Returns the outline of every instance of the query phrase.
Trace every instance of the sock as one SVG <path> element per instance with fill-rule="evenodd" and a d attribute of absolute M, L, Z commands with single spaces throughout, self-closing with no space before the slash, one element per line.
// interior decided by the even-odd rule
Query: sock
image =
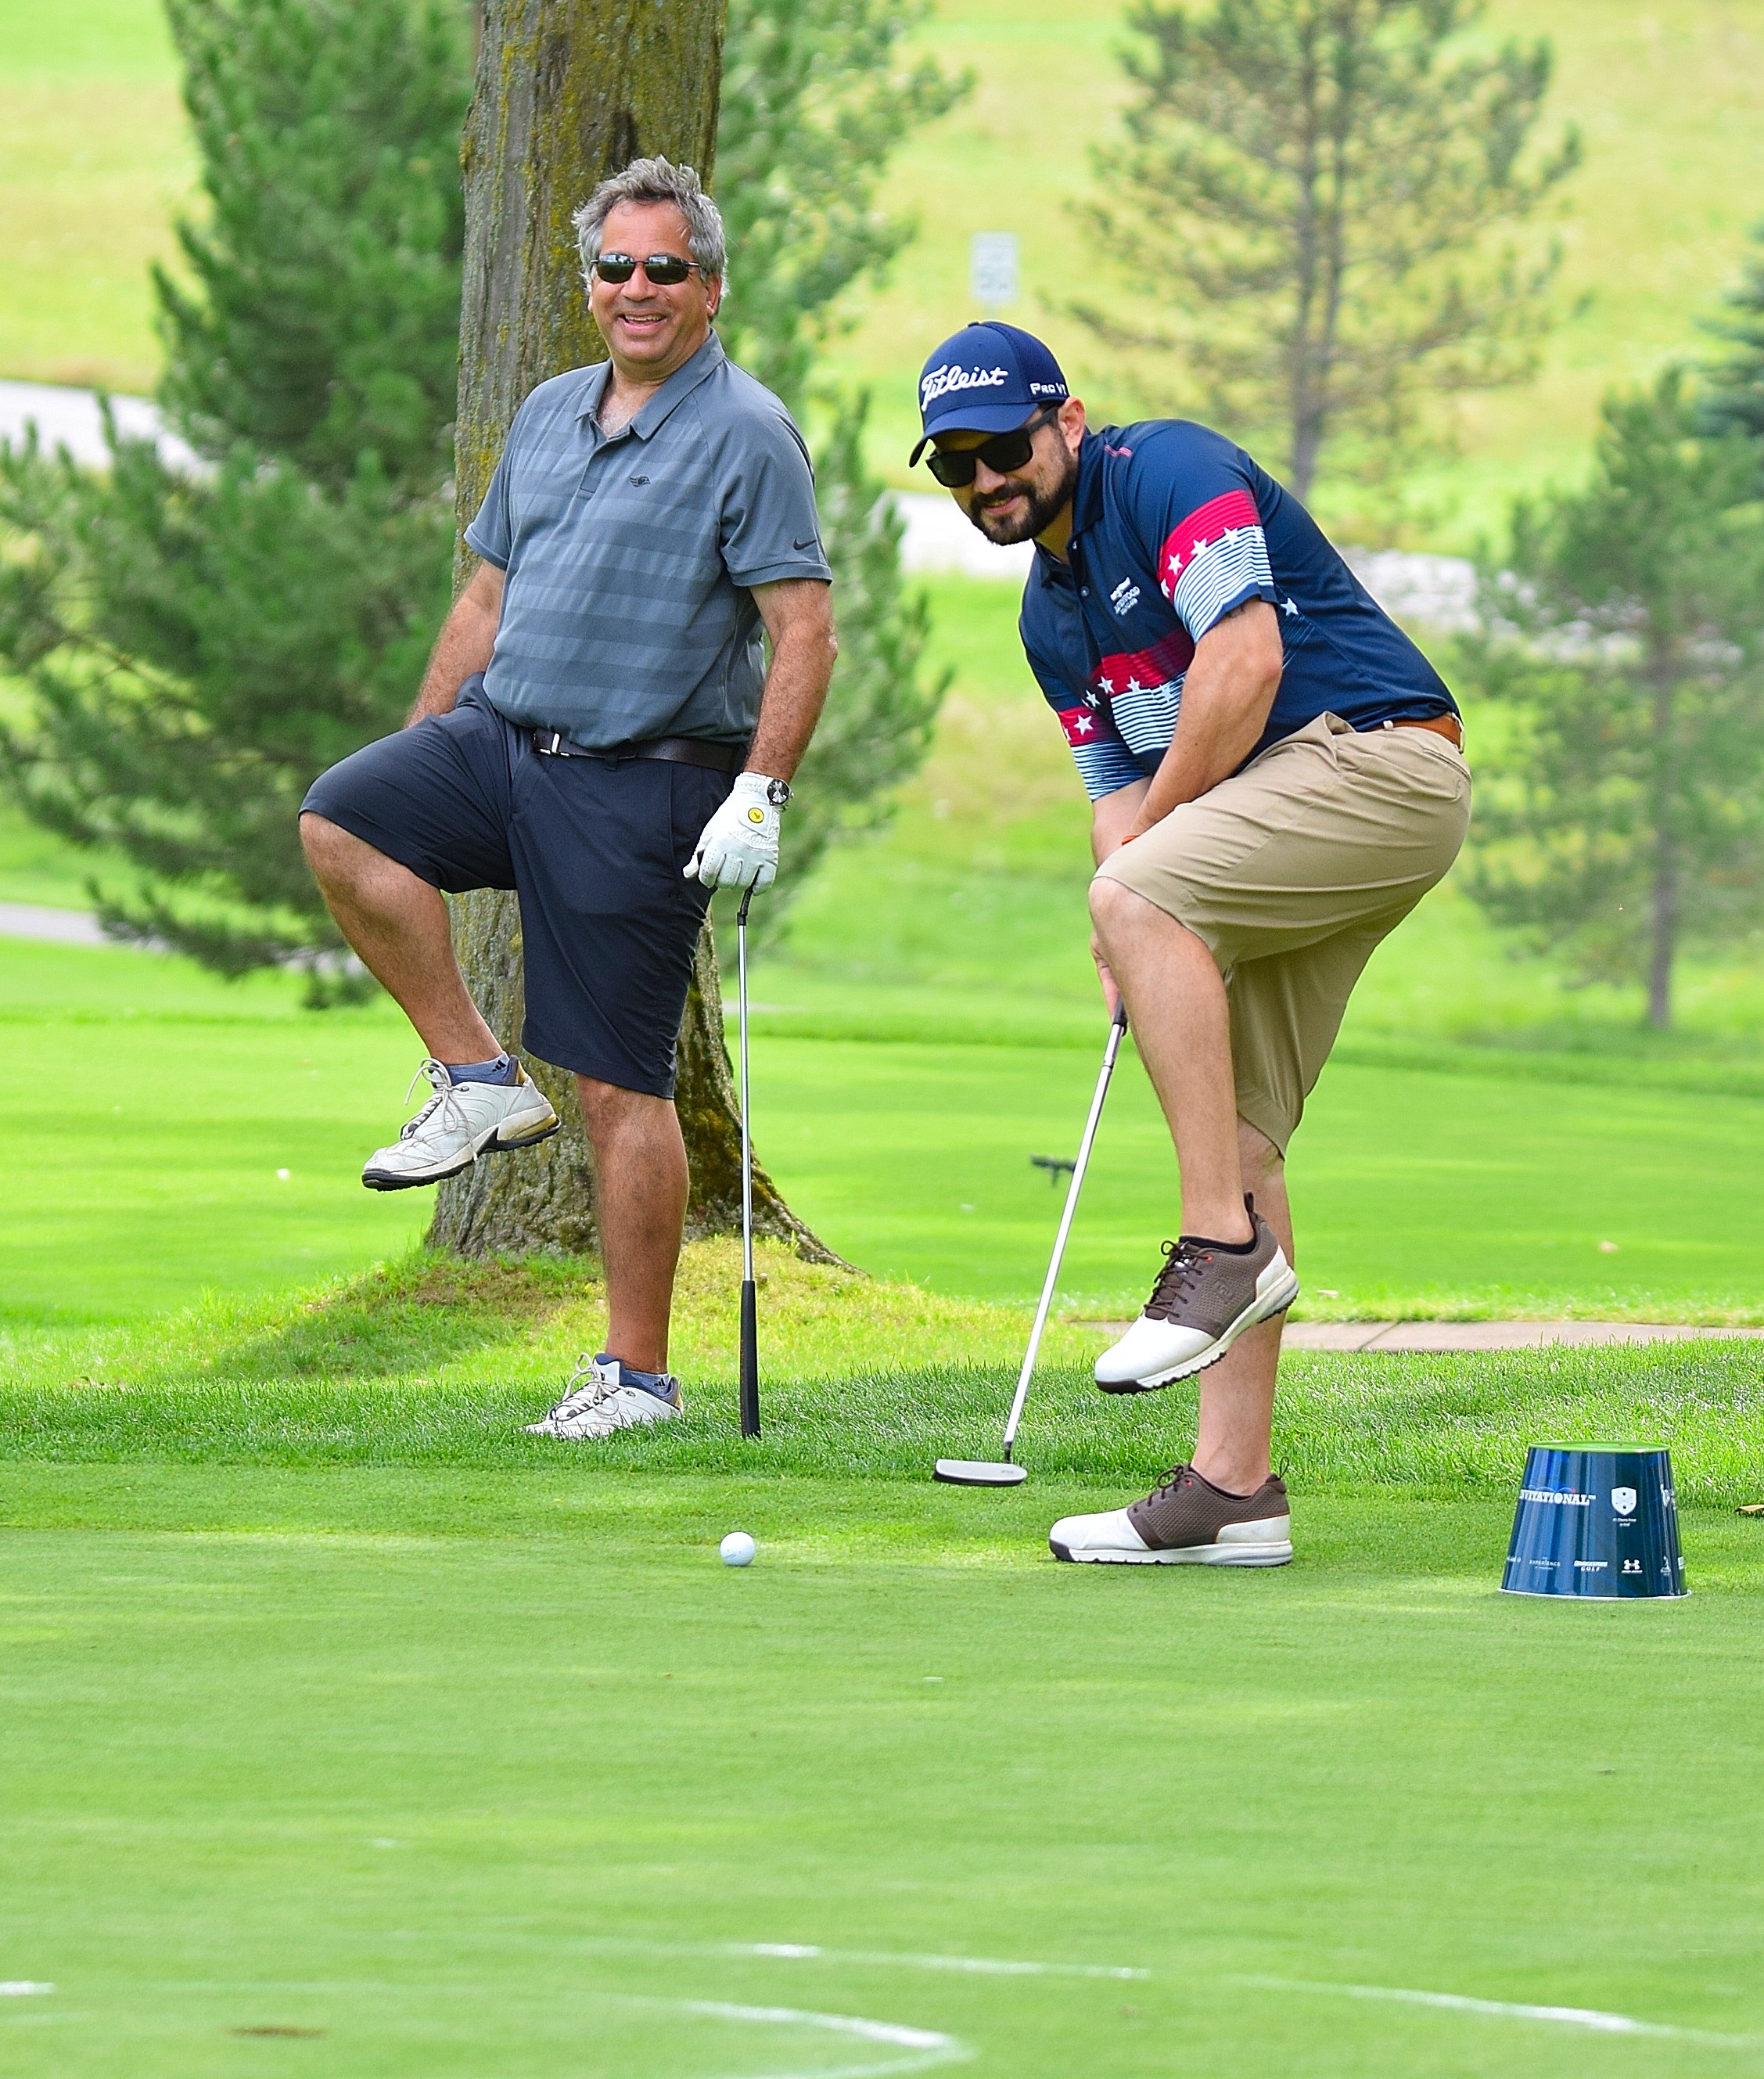
<path fill-rule="evenodd" d="M 489 1060 L 471 1063 L 445 1065 L 452 1083 L 474 1082 L 510 1086 L 518 1082 L 520 1073 L 518 1065 L 508 1054 L 502 1052 Z"/>
<path fill-rule="evenodd" d="M 671 1397 L 667 1389 L 667 1374 L 644 1371 L 613 1357 L 608 1352 L 597 1355 L 596 1362 L 602 1364 L 615 1362 L 620 1364 L 621 1383 L 641 1388 L 665 1400 Z"/>
<path fill-rule="evenodd" d="M 1228 1244 L 1207 1237 L 1195 1236 L 1184 1236 L 1180 1238 L 1184 1244 L 1194 1249 L 1213 1250 L 1230 1254 L 1247 1254 L 1252 1252 L 1256 1245 L 1256 1238 L 1253 1232 L 1251 1238 L 1243 1244 Z"/>

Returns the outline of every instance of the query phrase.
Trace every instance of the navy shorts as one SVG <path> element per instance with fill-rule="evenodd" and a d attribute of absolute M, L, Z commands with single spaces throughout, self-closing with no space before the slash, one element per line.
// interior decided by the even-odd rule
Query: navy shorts
<path fill-rule="evenodd" d="M 526 1010 L 520 1044 L 539 1058 L 602 1081 L 661 1098 L 673 1096 L 678 1035 L 710 890 L 683 874 L 705 823 L 731 790 L 734 776 L 671 762 L 540 755 L 530 736 L 491 707 L 476 676 L 466 682 L 454 710 L 368 746 L 329 769 L 310 788 L 302 809 L 329 820 L 447 893 L 491 887 L 517 892 L 523 935 Z"/>

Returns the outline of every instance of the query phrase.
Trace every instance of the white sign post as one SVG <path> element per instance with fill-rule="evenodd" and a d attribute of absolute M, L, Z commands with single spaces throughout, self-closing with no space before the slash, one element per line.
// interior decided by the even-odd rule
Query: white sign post
<path fill-rule="evenodd" d="M 971 239 L 971 293 L 973 302 L 990 316 L 1005 306 L 1017 302 L 1018 295 L 1018 237 L 1010 232 L 977 232 Z"/>

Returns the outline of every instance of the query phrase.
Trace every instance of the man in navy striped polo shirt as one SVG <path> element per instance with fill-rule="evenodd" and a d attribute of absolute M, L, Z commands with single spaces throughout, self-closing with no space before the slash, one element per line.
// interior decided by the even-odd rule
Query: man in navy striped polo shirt
<path fill-rule="evenodd" d="M 921 377 L 922 454 L 988 539 L 1037 545 L 1020 621 L 1027 659 L 1064 732 L 1093 803 L 1093 947 L 1112 1011 L 1120 993 L 1170 1127 L 1180 1170 L 1180 1224 L 1141 1316 L 1096 1366 L 1103 1391 L 1131 1394 L 1202 1373 L 1195 1448 L 1151 1495 L 1125 1508 L 1056 1523 L 1049 1541 L 1063 1560 L 1277 1565 L 1292 1554 L 1287 1491 L 1269 1467 L 1270 1429 L 1282 1316 L 1298 1293 L 1282 1160 L 1361 970 L 1377 945 L 1451 866 L 1468 825 L 1469 786 L 1456 703 L 1423 654 L 1377 607 L 1297 500 L 1231 441 L 1195 423 L 1165 419 L 1091 432 L 1051 353 L 1029 333 L 994 322 L 968 327 L 934 352 Z"/>
<path fill-rule="evenodd" d="M 426 1046 L 433 1098 L 363 1171 L 370 1189 L 433 1184 L 491 1152 L 529 1147 L 558 1130 L 554 1110 L 483 1019 L 454 963 L 442 892 L 494 886 L 517 891 L 521 917 L 527 1049 L 573 1072 L 593 1155 L 609 1316 L 606 1349 L 587 1355 L 537 1433 L 577 1440 L 675 1416 L 683 1396 L 667 1367 L 670 1307 L 689 1181 L 673 1096 L 677 1037 L 706 905 L 716 885 L 766 887 L 776 872 L 780 813 L 827 692 L 836 648 L 808 453 L 780 400 L 728 362 L 711 328 L 726 274 L 722 222 L 692 169 L 650 158 L 602 183 L 575 219 L 592 312 L 610 358 L 543 383 L 522 405 L 466 543 L 480 559 L 439 638 L 408 726 L 322 775 L 304 802 L 302 837 L 328 902 L 351 945 L 404 1009 Z"/>

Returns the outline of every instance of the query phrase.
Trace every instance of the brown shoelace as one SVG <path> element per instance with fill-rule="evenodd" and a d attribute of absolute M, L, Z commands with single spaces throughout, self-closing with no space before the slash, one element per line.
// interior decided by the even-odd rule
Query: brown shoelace
<path fill-rule="evenodd" d="M 1146 1500 L 1151 1503 L 1173 1495 L 1186 1485 L 1195 1482 L 1201 1477 L 1194 1473 L 1190 1465 L 1185 1462 L 1175 1466 L 1154 1488 Z"/>
<path fill-rule="evenodd" d="M 1206 1258 L 1185 1239 L 1164 1241 L 1160 1246 L 1166 1260 L 1156 1278 L 1143 1311 L 1149 1318 L 1173 1320 L 1174 1311 L 1188 1295 L 1189 1289 L 1200 1274 Z"/>

